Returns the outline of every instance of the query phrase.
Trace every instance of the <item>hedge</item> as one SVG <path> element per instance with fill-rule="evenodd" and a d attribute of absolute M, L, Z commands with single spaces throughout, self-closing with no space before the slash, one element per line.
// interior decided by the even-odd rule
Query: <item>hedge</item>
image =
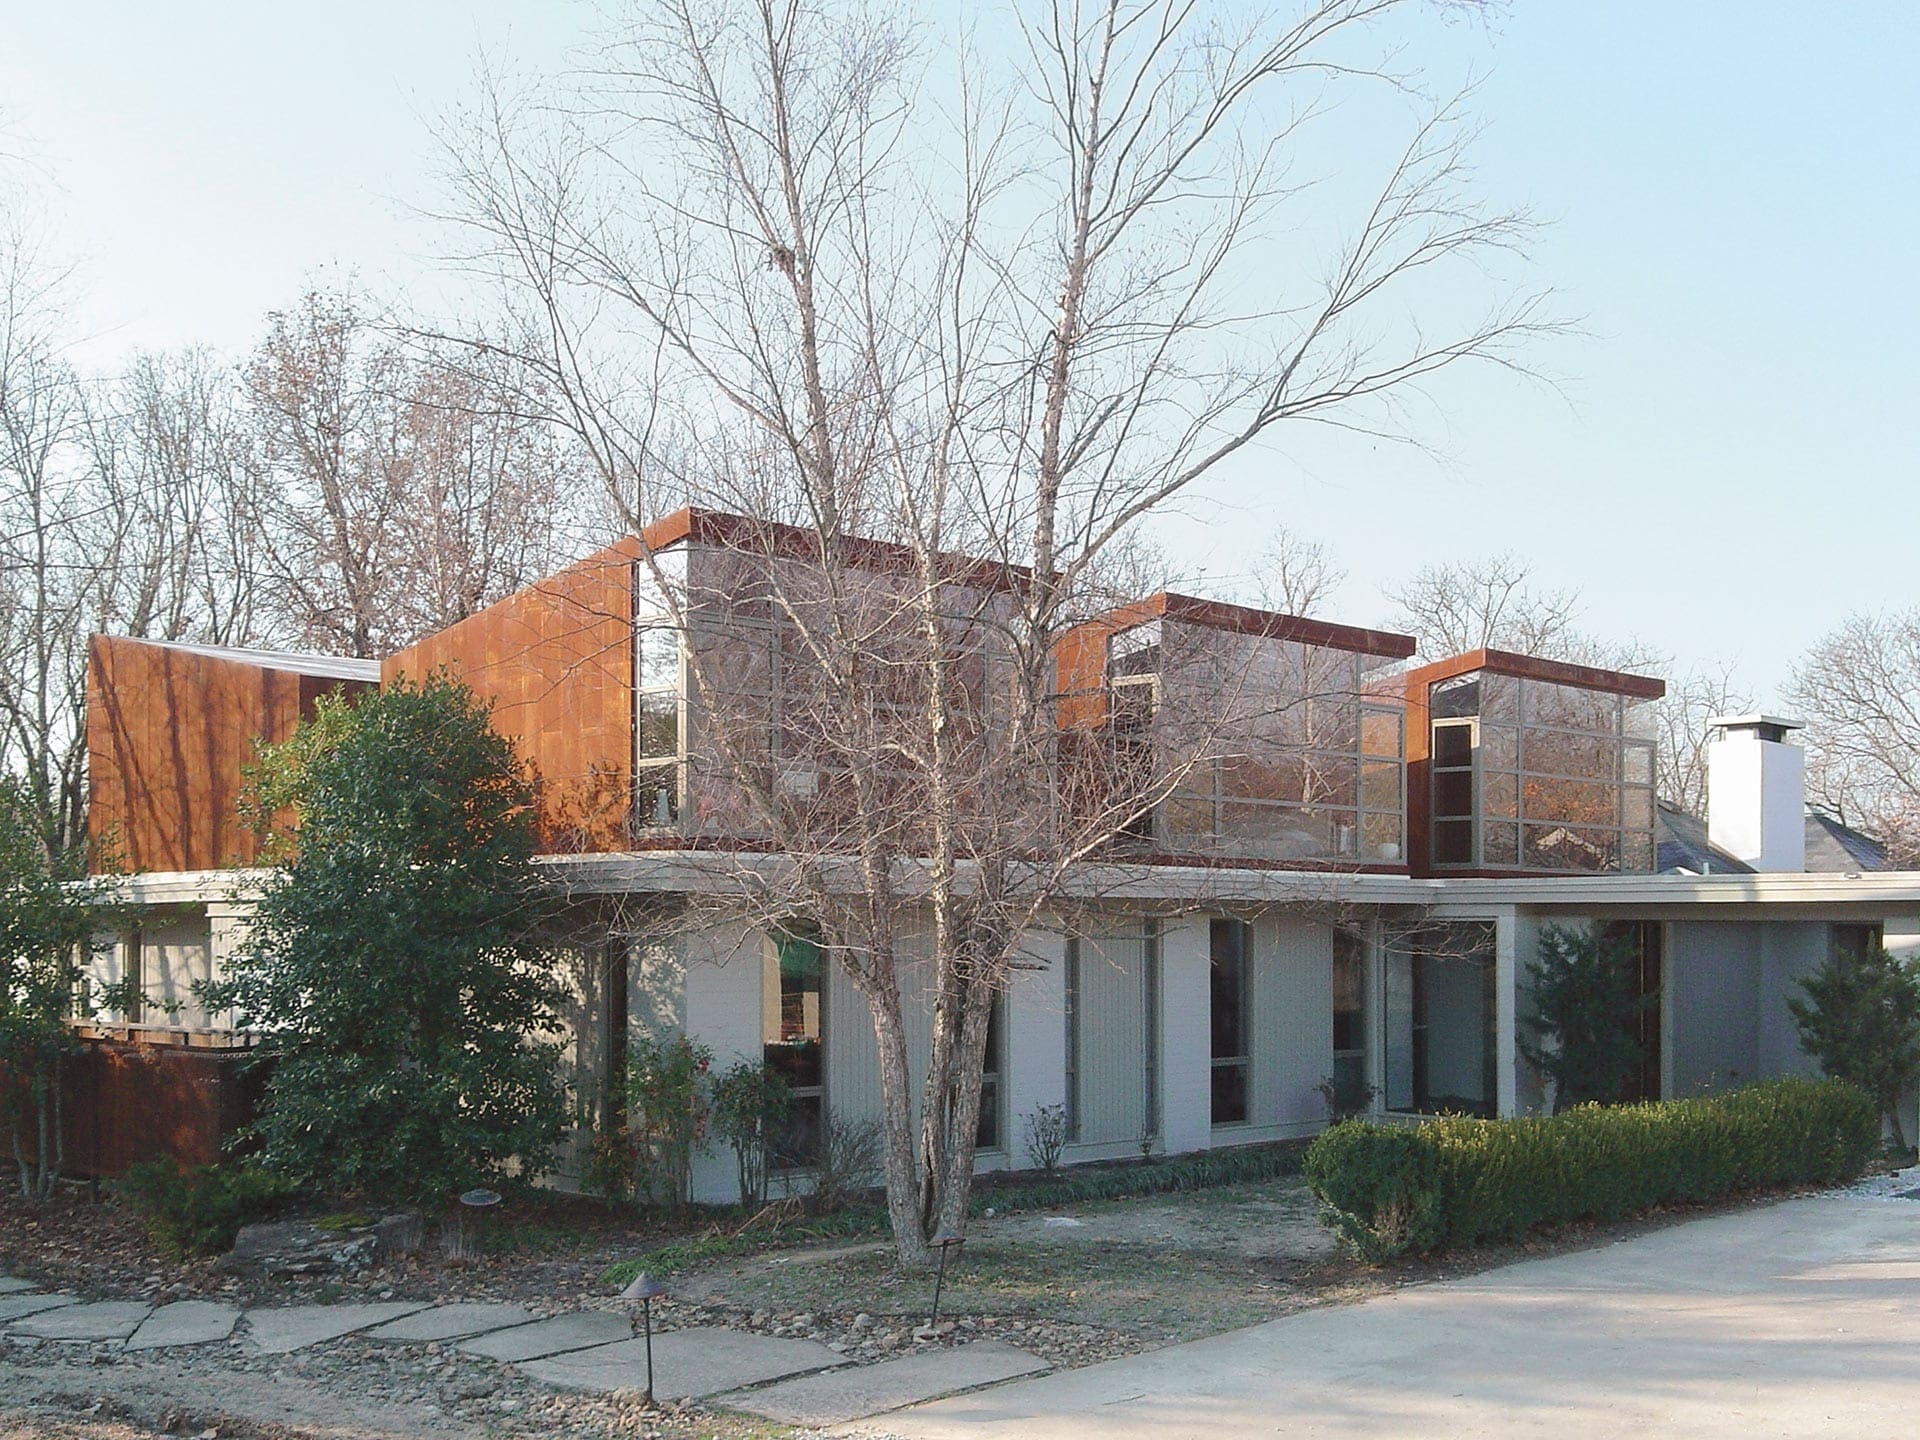
<path fill-rule="evenodd" d="M 1712 1097 L 1620 1106 L 1586 1105 L 1557 1116 L 1492 1121 L 1451 1117 L 1408 1128 L 1349 1121 L 1326 1132 L 1308 1149 L 1303 1171 L 1330 1224 L 1352 1251 L 1367 1261 L 1521 1237 L 1538 1226 L 1621 1218 L 1669 1203 L 1710 1201 L 1732 1193 L 1801 1184 L 1833 1184 L 1856 1177 L 1879 1146 L 1880 1124 L 1872 1101 L 1858 1088 L 1836 1080 L 1780 1079 Z"/>

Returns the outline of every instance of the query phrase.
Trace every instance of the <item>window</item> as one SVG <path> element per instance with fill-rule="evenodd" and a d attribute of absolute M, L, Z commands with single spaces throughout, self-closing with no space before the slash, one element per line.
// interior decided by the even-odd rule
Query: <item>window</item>
<path fill-rule="evenodd" d="M 818 1153 L 825 1120 L 824 1029 L 824 967 L 820 947 L 813 937 L 796 928 L 775 932 L 764 959 L 762 1005 L 764 1061 L 788 1086 L 793 1098 L 788 1115 L 772 1146 L 774 1165 L 779 1168 L 799 1168 L 812 1164 Z"/>
<path fill-rule="evenodd" d="M 1367 947 L 1364 935 L 1345 929 L 1335 931 L 1332 966 L 1333 1021 L 1332 1026 L 1333 1076 L 1336 1109 L 1342 1114 L 1366 1108 L 1367 1094 L 1366 1055 L 1366 973 Z"/>
<path fill-rule="evenodd" d="M 1079 1034 L 1081 979 L 1081 942 L 1077 936 L 1069 936 L 1066 941 L 1064 960 L 1065 1084 L 1064 1094 L 1070 1140 L 1079 1140 L 1082 1109 L 1079 1093 Z"/>
<path fill-rule="evenodd" d="M 1001 1075 L 1004 1026 L 1003 1021 L 1004 997 L 996 996 L 991 1006 L 975 1141 L 976 1150 L 995 1150 L 1001 1148 Z"/>
<path fill-rule="evenodd" d="M 1879 923 L 1869 924 L 1834 924 L 1831 928 L 1831 943 L 1833 952 L 1838 956 L 1858 960 L 1875 950 L 1883 947 L 1883 928 Z"/>
<path fill-rule="evenodd" d="M 681 714 L 682 685 L 679 630 L 666 625 L 640 625 L 634 631 L 635 719 L 633 823 L 639 828 L 664 828 L 676 825 L 680 812 L 682 737 Z"/>
<path fill-rule="evenodd" d="M 1483 673 L 1435 684 L 1430 693 L 1431 739 L 1432 859 L 1437 866 L 1483 866 L 1568 872 L 1647 871 L 1653 869 L 1653 762 L 1645 710 L 1617 692 Z"/>
<path fill-rule="evenodd" d="M 1249 982 L 1251 955 L 1251 925 L 1237 919 L 1215 919 L 1210 922 L 1211 1119 L 1214 1126 L 1246 1123 L 1249 1117 L 1250 1076 L 1251 1068 L 1249 1032 Z"/>

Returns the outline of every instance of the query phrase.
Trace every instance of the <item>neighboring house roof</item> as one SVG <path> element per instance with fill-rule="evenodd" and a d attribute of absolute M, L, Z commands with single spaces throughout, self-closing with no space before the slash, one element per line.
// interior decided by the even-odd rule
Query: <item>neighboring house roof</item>
<path fill-rule="evenodd" d="M 1892 869 L 1885 846 L 1880 842 L 1844 824 L 1826 812 L 1811 807 L 1807 812 L 1805 830 L 1806 870 L 1810 872 L 1843 873 Z"/>
<path fill-rule="evenodd" d="M 214 646 L 187 642 L 135 638 L 131 642 L 296 674 L 309 675 L 324 678 L 378 683 L 381 677 L 380 661 L 321 655 Z"/>
<path fill-rule="evenodd" d="M 1661 801 L 1657 807 L 1655 830 L 1657 849 L 1656 869 L 1661 873 L 1721 874 L 1732 873 L 1754 873 L 1752 867 L 1711 844 L 1708 838 L 1708 828 L 1705 820 Z"/>
<path fill-rule="evenodd" d="M 1656 819 L 1657 869 L 1662 873 L 1716 874 L 1721 873 L 1754 873 L 1753 868 L 1710 843 L 1706 820 L 1662 802 L 1658 807 Z M 1844 824 L 1825 812 L 1809 807 L 1805 817 L 1805 872 L 1839 874 L 1892 869 L 1883 844 Z"/>

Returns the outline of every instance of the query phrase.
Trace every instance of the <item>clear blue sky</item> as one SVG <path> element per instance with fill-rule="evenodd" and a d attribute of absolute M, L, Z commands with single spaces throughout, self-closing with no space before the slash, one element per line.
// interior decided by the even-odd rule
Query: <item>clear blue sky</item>
<path fill-rule="evenodd" d="M 1483 192 L 1551 218 L 1535 266 L 1590 332 L 1538 358 L 1567 381 L 1560 395 L 1487 373 L 1444 388 L 1435 459 L 1400 447 L 1316 437 L 1240 466 L 1168 540 L 1204 579 L 1237 580 L 1276 519 L 1329 544 L 1351 573 L 1336 617 L 1366 623 L 1385 613 L 1377 588 L 1432 558 L 1513 548 L 1533 557 L 1544 580 L 1583 591 L 1592 631 L 1648 639 L 1688 663 L 1727 658 L 1765 699 L 1799 652 L 1851 610 L 1915 604 L 1920 507 L 1920 284 L 1913 259 L 1920 212 L 1920 7 L 1897 0 L 1831 6 L 1780 3 L 1518 0 L 1494 23 L 1423 27 L 1409 63 L 1486 77 L 1474 108 L 1490 127 L 1476 154 Z M 241 346 L 324 265 L 353 265 L 374 287 L 424 285 L 433 241 L 404 206 L 432 193 L 433 144 L 425 123 L 463 91 L 480 47 L 537 67 L 557 65 L 594 20 L 590 9 L 561 0 L 412 0 L 305 7 L 181 0 L 167 5 L 7 0 L 0 13 L 0 114 L 51 193 L 62 238 L 85 265 L 87 358 L 100 365 L 133 344 Z"/>

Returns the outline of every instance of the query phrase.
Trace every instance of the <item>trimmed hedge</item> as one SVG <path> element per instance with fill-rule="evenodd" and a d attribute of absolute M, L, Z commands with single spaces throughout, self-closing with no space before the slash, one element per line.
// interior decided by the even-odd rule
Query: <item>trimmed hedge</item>
<path fill-rule="evenodd" d="M 1623 1106 L 1584 1106 L 1557 1116 L 1493 1121 L 1449 1117 L 1411 1128 L 1353 1122 L 1336 1126 L 1313 1143 L 1305 1158 L 1304 1172 L 1331 1225 L 1354 1253 L 1367 1261 L 1522 1237 L 1538 1226 L 1585 1220 L 1615 1220 L 1668 1203 L 1709 1201 L 1737 1192 L 1804 1184 L 1833 1184 L 1856 1177 L 1879 1147 L 1879 1122 L 1872 1101 L 1856 1087 L 1836 1080 L 1779 1079 L 1713 1097 Z"/>

